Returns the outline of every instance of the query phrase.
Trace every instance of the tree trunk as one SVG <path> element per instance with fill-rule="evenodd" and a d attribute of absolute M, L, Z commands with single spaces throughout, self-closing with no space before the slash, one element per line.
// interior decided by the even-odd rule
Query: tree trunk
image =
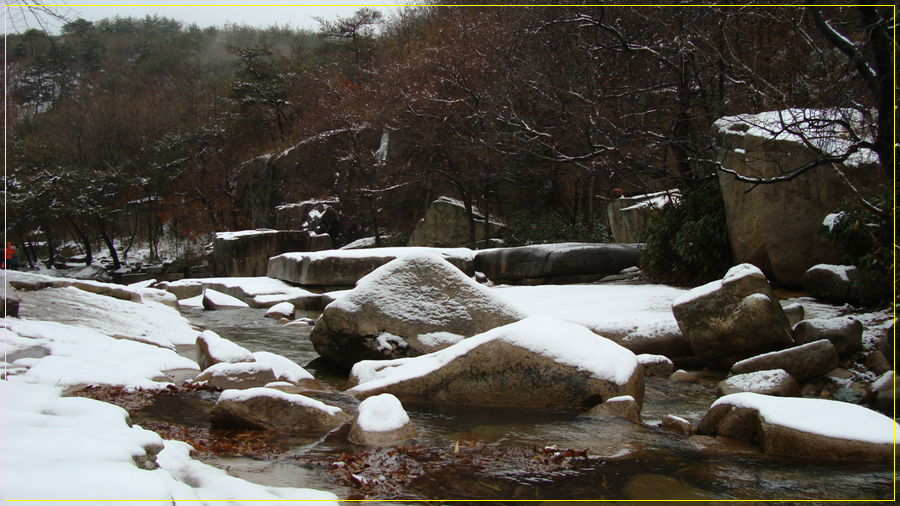
<path fill-rule="evenodd" d="M 84 247 L 85 259 L 85 264 L 89 266 L 93 263 L 93 258 L 92 247 L 89 239 L 87 235 L 78 224 L 76 220 L 70 215 L 68 218 L 75 232 L 78 236 L 82 243 Z"/>
<path fill-rule="evenodd" d="M 101 219 L 98 219 L 98 225 L 99 231 L 109 251 L 113 261 L 113 267 L 116 271 L 121 268 L 121 263 L 113 241 L 107 232 L 106 227 L 105 221 Z"/>
<path fill-rule="evenodd" d="M 52 238 L 50 232 L 45 230 L 44 232 L 45 234 L 48 252 L 48 259 L 46 263 L 47 268 L 52 268 L 53 266 L 55 254 L 55 249 Z"/>

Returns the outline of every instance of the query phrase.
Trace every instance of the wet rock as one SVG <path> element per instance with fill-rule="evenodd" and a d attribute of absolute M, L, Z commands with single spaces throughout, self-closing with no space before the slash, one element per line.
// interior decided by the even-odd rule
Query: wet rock
<path fill-rule="evenodd" d="M 717 393 L 719 397 L 736 393 L 747 392 L 785 397 L 801 397 L 801 390 L 798 382 L 782 369 L 759 371 L 732 376 L 720 382 L 717 386 Z"/>
<path fill-rule="evenodd" d="M 789 398 L 767 396 L 751 393 L 741 393 L 723 397 L 716 401 L 698 426 L 700 434 L 722 436 L 759 444 L 765 453 L 775 455 L 833 460 L 859 460 L 892 461 L 895 449 L 893 434 L 900 427 L 891 419 L 861 406 L 821 399 Z"/>
<path fill-rule="evenodd" d="M 348 438 L 353 443 L 364 445 L 386 445 L 416 437 L 417 431 L 397 398 L 389 393 L 366 398 L 359 405 L 358 414 L 353 421 Z"/>
<path fill-rule="evenodd" d="M 444 260 L 428 253 L 404 257 L 385 265 L 361 280 L 356 288 L 328 305 L 310 333 L 310 339 L 318 353 L 324 358 L 348 367 L 362 360 L 373 359 L 389 359 L 420 355 L 434 351 L 437 344 L 423 339 L 411 340 L 422 335 L 439 333 L 467 337 L 520 320 L 526 316 L 523 312 L 499 299 L 488 289 L 478 284 Z"/>
<path fill-rule="evenodd" d="M 475 269 L 483 273 L 493 282 L 509 282 L 513 283 L 546 281 L 556 278 L 562 279 L 577 276 L 603 276 L 617 274 L 624 269 L 638 265 L 640 254 L 639 245 L 625 244 L 567 243 L 491 249 L 477 252 L 475 256 Z"/>
<path fill-rule="evenodd" d="M 696 488 L 670 477 L 657 474 L 636 474 L 624 486 L 623 492 L 628 499 L 645 501 L 658 500 L 664 501 L 677 500 L 708 500 L 714 498 L 709 492 Z"/>
<path fill-rule="evenodd" d="M 249 307 L 249 305 L 241 300 L 226 294 L 210 289 L 203 289 L 202 304 L 204 309 L 211 310 L 236 309 Z"/>
<path fill-rule="evenodd" d="M 3 299 L 3 317 L 17 317 L 19 309 L 19 298 L 16 289 L 11 286 L 7 280 L 3 280 L 5 285 Z"/>
<path fill-rule="evenodd" d="M 765 370 L 782 369 L 786 371 L 798 382 L 804 382 L 815 377 L 825 374 L 832 370 L 838 365 L 839 359 L 837 351 L 832 343 L 825 339 L 780 351 L 768 353 L 754 357 L 735 363 L 730 372 L 735 375 Z"/>
<path fill-rule="evenodd" d="M 253 362 L 245 363 L 219 363 L 205 369 L 194 379 L 194 383 L 204 383 L 208 386 L 220 389 L 245 389 L 261 387 L 278 380 L 270 364 Z"/>
<path fill-rule="evenodd" d="M 254 362 L 255 360 L 250 351 L 221 337 L 214 332 L 208 330 L 203 332 L 196 338 L 196 356 L 197 362 L 201 370 L 206 369 L 211 366 L 220 363 L 229 363 Z"/>
<path fill-rule="evenodd" d="M 267 388 L 254 388 L 247 390 L 225 390 L 220 396 L 210 414 L 211 425 L 215 428 L 264 430 L 287 430 L 311 433 L 326 433 L 344 424 L 350 417 L 340 409 L 301 395 L 290 394 Z"/>
<path fill-rule="evenodd" d="M 665 378 L 671 376 L 674 371 L 674 364 L 670 359 L 663 355 L 643 354 L 638 354 L 637 357 L 638 361 L 644 368 L 644 372 L 645 376 L 663 377 Z"/>
<path fill-rule="evenodd" d="M 644 376 L 636 358 L 631 352 L 581 326 L 549 318 L 530 318 L 464 340 L 448 348 L 425 356 L 387 361 L 366 361 L 358 363 L 351 372 L 351 389 L 347 392 L 359 398 L 390 392 L 404 402 L 414 402 L 535 407 L 556 407 L 582 410 L 590 408 L 614 397 L 629 395 L 641 406 L 644 392 Z"/>
<path fill-rule="evenodd" d="M 895 321 L 886 330 L 878 342 L 878 350 L 881 351 L 889 364 L 891 369 L 894 369 L 895 364 L 894 349 L 894 337 Z"/>
<path fill-rule="evenodd" d="M 685 370 L 679 369 L 670 375 L 668 379 L 674 382 L 696 382 L 698 381 L 697 377 L 693 374 Z"/>
<path fill-rule="evenodd" d="M 661 421 L 660 426 L 663 429 L 679 433 L 685 436 L 690 436 L 694 434 L 695 430 L 691 423 L 684 419 L 673 415 L 665 415 Z"/>
<path fill-rule="evenodd" d="M 582 417 L 603 420 L 619 419 L 635 423 L 642 423 L 640 407 L 631 396 L 621 396 L 609 399 L 605 402 L 594 407 L 581 415 Z"/>
<path fill-rule="evenodd" d="M 708 366 L 725 370 L 738 361 L 762 353 L 783 349 L 793 345 L 789 322 L 772 289 L 765 277 L 759 269 L 749 264 L 741 264 L 730 269 L 723 279 L 694 289 L 673 301 L 673 312 L 680 328 L 688 340 L 692 349 Z"/>
<path fill-rule="evenodd" d="M 862 335 L 864 328 L 860 321 L 852 317 L 841 317 L 828 319 L 810 319 L 799 322 L 794 328 L 794 337 L 796 344 L 800 345 L 828 338 L 837 349 L 839 356 L 846 356 L 862 349 Z"/>
<path fill-rule="evenodd" d="M 783 309 L 788 319 L 791 326 L 794 326 L 805 318 L 805 309 L 803 305 L 798 303 L 794 303 L 786 306 L 785 305 Z"/>
<path fill-rule="evenodd" d="M 295 308 L 293 304 L 289 302 L 282 302 L 271 307 L 266 311 L 265 317 L 275 319 L 293 319 Z"/>

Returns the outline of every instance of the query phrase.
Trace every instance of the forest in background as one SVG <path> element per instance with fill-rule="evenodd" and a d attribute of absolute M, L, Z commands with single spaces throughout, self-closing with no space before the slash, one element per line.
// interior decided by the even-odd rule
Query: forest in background
<path fill-rule="evenodd" d="M 134 244 L 148 244 L 154 261 L 161 238 L 204 239 L 210 232 L 273 226 L 275 206 L 311 200 L 328 200 L 341 216 L 331 233 L 338 245 L 366 236 L 406 236 L 432 200 L 444 194 L 462 200 L 471 215 L 475 206 L 509 222 L 544 223 L 564 239 L 603 239 L 604 226 L 599 204 L 617 195 L 716 184 L 711 123 L 722 116 L 790 108 L 848 108 L 861 112 L 869 129 L 854 146 L 875 148 L 887 173 L 893 175 L 893 8 L 807 7 L 433 7 L 407 8 L 389 20 L 366 8 L 347 18 L 321 21 L 317 31 L 235 25 L 203 29 L 166 18 L 72 20 L 54 37 L 37 30 L 7 35 L 7 235 L 45 259 L 67 242 L 76 242 L 88 258 L 102 244 L 116 260 Z"/>

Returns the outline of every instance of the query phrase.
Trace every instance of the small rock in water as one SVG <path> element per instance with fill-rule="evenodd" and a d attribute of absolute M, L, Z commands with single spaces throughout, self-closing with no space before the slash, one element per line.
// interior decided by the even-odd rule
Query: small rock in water
<path fill-rule="evenodd" d="M 675 382 L 696 382 L 698 378 L 691 373 L 681 369 L 676 371 L 669 376 L 669 380 Z"/>
<path fill-rule="evenodd" d="M 660 424 L 660 428 L 677 432 L 685 436 L 690 436 L 695 433 L 695 429 L 690 422 L 682 418 L 672 415 L 666 415 L 662 420 Z"/>
<path fill-rule="evenodd" d="M 620 419 L 630 422 L 637 423 L 642 423 L 640 407 L 631 396 L 622 396 L 609 399 L 607 401 L 592 408 L 581 416 L 588 418 L 601 420 Z"/>

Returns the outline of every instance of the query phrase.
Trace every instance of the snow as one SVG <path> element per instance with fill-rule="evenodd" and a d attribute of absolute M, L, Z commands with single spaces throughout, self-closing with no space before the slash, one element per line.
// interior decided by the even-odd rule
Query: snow
<path fill-rule="evenodd" d="M 237 238 L 258 235 L 277 234 L 279 231 L 271 229 L 256 229 L 254 230 L 248 230 L 229 232 L 217 232 L 215 235 L 216 239 L 229 241 L 239 239 Z"/>
<path fill-rule="evenodd" d="M 743 263 L 730 268 L 725 275 L 722 280 L 716 280 L 692 289 L 672 301 L 672 306 L 679 306 L 694 301 L 721 289 L 724 282 L 731 282 L 745 276 L 758 275 L 765 277 L 761 270 L 757 267 L 751 264 Z"/>
<path fill-rule="evenodd" d="M 401 429 L 409 422 L 409 418 L 400 401 L 395 396 L 386 393 L 364 399 L 359 405 L 357 423 L 362 430 L 369 432 L 389 432 Z"/>
<path fill-rule="evenodd" d="M 198 340 L 202 340 L 205 344 L 208 351 L 209 355 L 219 362 L 235 363 L 248 362 L 252 362 L 255 360 L 253 355 L 246 349 L 228 340 L 221 337 L 213 331 L 206 330 L 202 332 Z"/>
<path fill-rule="evenodd" d="M 238 381 L 243 377 L 254 376 L 271 371 L 274 376 L 274 369 L 269 363 L 249 362 L 243 362 L 235 363 L 221 362 L 208 367 L 197 376 L 194 381 L 198 384 L 204 384 L 214 378 L 225 378 L 231 381 Z"/>
<path fill-rule="evenodd" d="M 662 363 L 673 364 L 673 362 L 667 357 L 662 355 L 648 354 L 638 354 L 637 357 L 638 363 L 642 365 L 649 365 Z"/>
<path fill-rule="evenodd" d="M 833 232 L 834 226 L 839 222 L 841 218 L 844 213 L 840 212 L 841 213 L 833 213 L 829 214 L 823 219 L 822 226 L 828 229 L 829 232 Z"/>
<path fill-rule="evenodd" d="M 636 202 L 633 205 L 620 209 L 621 212 L 638 209 L 651 208 L 660 209 L 670 202 L 677 204 L 681 199 L 681 195 L 678 189 L 673 190 L 621 198 Z"/>
<path fill-rule="evenodd" d="M 422 334 L 416 337 L 419 341 L 419 342 L 426 346 L 433 347 L 444 345 L 450 345 L 455 344 L 464 339 L 465 336 L 448 332 L 432 332 L 434 333 Z"/>
<path fill-rule="evenodd" d="M 726 385 L 742 391 L 748 391 L 755 392 L 773 389 L 792 377 L 787 372 L 781 369 L 774 370 L 766 370 L 736 375 L 725 380 Z"/>
<path fill-rule="evenodd" d="M 289 302 L 281 302 L 271 307 L 267 310 L 266 315 L 274 314 L 279 315 L 293 315 L 295 308 L 293 304 Z"/>
<path fill-rule="evenodd" d="M 895 434 L 900 427 L 890 418 L 864 407 L 848 403 L 824 399 L 775 397 L 746 392 L 721 397 L 713 403 L 711 407 L 725 404 L 758 410 L 761 418 L 770 424 L 777 425 L 813 434 L 834 438 L 880 444 L 894 444 Z"/>
<path fill-rule="evenodd" d="M 257 362 L 267 364 L 271 366 L 277 378 L 293 383 L 298 382 L 303 379 L 313 379 L 313 376 L 299 365 L 287 358 L 270 352 L 261 351 L 252 353 Z"/>
<path fill-rule="evenodd" d="M 210 289 L 203 289 L 203 296 L 214 304 L 215 306 L 227 308 L 247 308 L 250 306 L 241 300 L 226 294 Z"/>
<path fill-rule="evenodd" d="M 180 307 L 185 307 L 200 308 L 204 307 L 202 306 L 203 294 L 192 297 L 179 300 L 178 303 Z"/>
<path fill-rule="evenodd" d="M 378 344 L 378 348 L 386 351 L 390 351 L 396 347 L 399 348 L 406 348 L 407 346 L 405 339 L 399 336 L 385 332 L 378 335 L 376 338 Z"/>
<path fill-rule="evenodd" d="M 312 399 L 303 395 L 286 393 L 279 390 L 262 387 L 258 387 L 241 390 L 230 389 L 222 392 L 216 403 L 228 401 L 239 402 L 244 402 L 257 397 L 267 397 L 279 399 L 287 401 L 293 404 L 316 409 L 327 413 L 332 416 L 335 416 L 342 411 L 340 408 L 328 405 L 320 401 Z"/>
<path fill-rule="evenodd" d="M 267 295 L 283 295 L 292 297 L 296 296 L 311 295 L 309 291 L 292 286 L 280 280 L 263 276 L 258 277 L 234 277 L 196 278 L 184 279 L 168 283 L 168 287 L 198 286 L 215 289 L 219 291 L 226 290 L 241 294 L 240 297 L 251 298 Z"/>
<path fill-rule="evenodd" d="M 880 391 L 882 388 L 889 384 L 893 384 L 894 378 L 894 371 L 889 371 L 880 377 L 871 385 L 871 389 L 876 392 Z"/>
<path fill-rule="evenodd" d="M 625 340 L 636 337 L 652 338 L 681 333 L 671 310 L 672 300 L 687 292 L 682 289 L 661 285 L 584 284 L 580 285 L 501 286 L 492 289 L 493 293 L 524 311 L 530 316 L 549 316 L 584 326 L 601 335 L 611 335 L 624 336 Z"/>
<path fill-rule="evenodd" d="M 442 248 L 420 247 L 385 247 L 381 248 L 325 250 L 317 252 L 308 252 L 286 253 L 279 256 L 299 260 L 307 258 L 311 261 L 318 261 L 330 258 L 367 258 L 371 257 L 396 258 L 411 256 L 420 256 L 424 254 L 436 255 L 443 258 L 473 259 L 473 251 L 467 248 Z"/>
<path fill-rule="evenodd" d="M 605 402 L 607 403 L 626 402 L 636 402 L 634 398 L 632 396 L 628 395 L 622 395 L 624 396 L 619 396 L 610 398 Z"/>
<path fill-rule="evenodd" d="M 362 392 L 426 375 L 435 371 L 479 346 L 495 340 L 505 342 L 520 347 L 562 363 L 590 373 L 595 378 L 608 380 L 620 384 L 626 383 L 639 365 L 633 353 L 609 340 L 599 336 L 582 326 L 547 317 L 531 317 L 515 323 L 493 329 L 484 333 L 471 337 L 440 351 L 417 357 L 383 361 L 361 361 L 354 365 L 350 374 L 357 378 L 359 384 L 350 391 Z"/>
<path fill-rule="evenodd" d="M 857 270 L 855 266 L 838 265 L 822 264 L 817 264 L 809 269 L 815 269 L 828 271 L 833 273 L 838 276 L 841 280 L 846 282 L 850 282 L 849 272 Z"/>
<path fill-rule="evenodd" d="M 723 278 L 723 282 L 735 280 L 743 277 L 756 275 L 766 277 L 758 267 L 748 263 L 743 263 L 732 267 L 728 270 Z"/>

